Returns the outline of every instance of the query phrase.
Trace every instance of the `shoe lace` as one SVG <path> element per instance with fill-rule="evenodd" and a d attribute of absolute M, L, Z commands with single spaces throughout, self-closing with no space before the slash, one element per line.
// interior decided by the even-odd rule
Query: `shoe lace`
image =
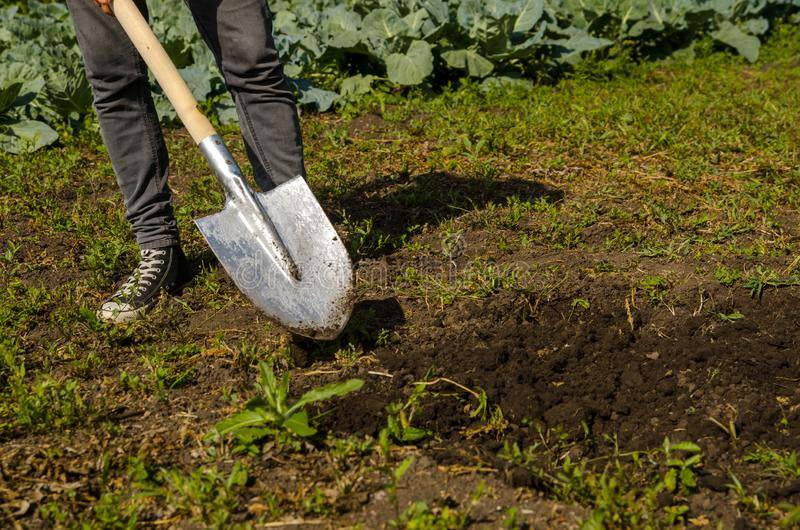
<path fill-rule="evenodd" d="M 141 257 L 140 262 L 137 267 L 127 279 L 120 287 L 113 297 L 119 298 L 142 295 L 147 288 L 158 278 L 158 275 L 161 271 L 161 267 L 165 262 L 163 258 L 166 254 L 166 250 L 150 249 L 145 249 L 141 251 Z"/>

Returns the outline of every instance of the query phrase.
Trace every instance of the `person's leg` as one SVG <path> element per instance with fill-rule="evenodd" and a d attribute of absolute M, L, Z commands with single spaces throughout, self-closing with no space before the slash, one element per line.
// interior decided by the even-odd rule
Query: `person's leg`
<path fill-rule="evenodd" d="M 102 304 L 96 315 L 106 322 L 123 323 L 138 319 L 155 304 L 160 292 L 174 290 L 188 279 L 186 259 L 179 245 L 179 234 L 171 206 L 171 194 L 167 185 L 168 169 L 167 151 L 151 96 L 145 64 L 115 18 L 103 13 L 93 0 L 67 0 L 85 63 L 87 77 L 93 90 L 95 104 L 105 145 L 109 153 L 125 203 L 126 217 L 131 224 L 141 251 L 140 262 L 134 271 L 115 293 Z M 147 10 L 143 0 L 136 1 L 146 18 Z"/>
<path fill-rule="evenodd" d="M 125 203 L 126 218 L 130 223 L 140 248 L 153 249 L 179 244 L 179 233 L 171 206 L 171 193 L 167 184 L 168 160 L 166 148 L 150 92 L 146 66 L 115 18 L 103 13 L 93 0 L 66 0 L 75 25 L 78 43 L 84 58 L 87 77 L 93 90 L 95 104 L 105 145 L 110 156 Z M 140 9 L 147 18 L 147 9 L 143 0 L 136 0 Z"/>
<path fill-rule="evenodd" d="M 235 102 L 249 158 L 253 166 L 256 182 L 264 189 L 269 189 L 299 175 L 305 177 L 302 140 L 294 93 L 283 71 L 272 35 L 272 20 L 265 0 L 187 0 L 200 32 L 214 54 Z"/>

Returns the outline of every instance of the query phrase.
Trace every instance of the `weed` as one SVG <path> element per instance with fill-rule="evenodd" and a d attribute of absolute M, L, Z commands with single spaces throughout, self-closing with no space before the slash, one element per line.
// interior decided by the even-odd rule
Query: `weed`
<path fill-rule="evenodd" d="M 122 387 L 127 389 L 136 393 L 142 392 L 144 390 L 144 386 L 141 380 L 141 377 L 123 370 L 121 371 L 119 376 Z"/>
<path fill-rule="evenodd" d="M 668 437 L 666 438 L 662 447 L 663 452 L 667 459 L 666 463 L 668 470 L 663 478 L 664 484 L 668 491 L 673 492 L 679 490 L 685 494 L 690 492 L 695 489 L 697 485 L 695 475 L 695 469 L 699 466 L 701 459 L 701 449 L 695 443 L 687 442 L 671 443 Z"/>
<path fill-rule="evenodd" d="M 782 508 L 784 508 L 787 512 L 785 516 L 781 521 L 780 524 L 782 528 L 795 528 L 800 522 L 800 505 L 796 506 L 788 505 L 783 505 Z"/>
<path fill-rule="evenodd" d="M 359 257 L 365 257 L 382 251 L 388 249 L 394 248 L 393 238 L 387 234 L 381 232 L 374 228 L 374 221 L 371 217 L 358 222 L 353 222 L 347 215 L 343 213 L 343 222 L 347 236 L 346 241 L 348 248 L 352 256 Z"/>
<path fill-rule="evenodd" d="M 460 230 L 456 231 L 445 231 L 442 240 L 442 252 L 448 260 L 452 261 L 461 255 L 464 250 L 464 246 L 462 238 L 463 234 L 463 231 Z"/>
<path fill-rule="evenodd" d="M 412 426 L 413 417 L 418 409 L 423 398 L 429 395 L 424 384 L 417 384 L 409 397 L 405 403 L 398 402 L 389 404 L 386 408 L 387 414 L 387 425 L 381 432 L 381 437 L 387 444 L 389 436 L 398 442 L 403 443 L 414 443 L 430 436 L 431 432 L 427 430 Z"/>
<path fill-rule="evenodd" d="M 91 519 L 82 521 L 83 528 L 100 527 L 106 529 L 119 529 L 132 530 L 136 528 L 138 524 L 138 518 L 141 507 L 135 503 L 126 503 L 122 494 L 113 492 L 104 492 L 100 497 L 92 510 L 93 513 Z"/>
<path fill-rule="evenodd" d="M 775 288 L 796 285 L 800 285 L 800 278 L 794 277 L 782 277 L 776 272 L 772 270 L 766 269 L 759 265 L 752 273 L 748 274 L 743 286 L 750 291 L 752 298 L 761 298 L 764 290 L 769 287 Z"/>
<path fill-rule="evenodd" d="M 669 283 L 667 279 L 661 276 L 655 275 L 657 276 L 647 276 L 640 282 L 640 286 L 651 303 L 656 304 L 662 304 L 666 293 L 669 287 Z"/>
<path fill-rule="evenodd" d="M 444 278 L 437 275 L 425 274 L 411 267 L 406 268 L 397 278 L 397 282 L 403 286 L 410 287 L 412 292 L 426 299 L 434 298 L 443 306 L 449 305 L 459 298 L 485 298 L 501 290 L 514 289 L 520 288 L 527 280 L 527 271 L 516 266 L 506 264 L 499 266 L 480 260 L 476 260 L 462 269 L 454 270 Z"/>
<path fill-rule="evenodd" d="M 756 514 L 762 516 L 771 514 L 772 508 L 757 495 L 748 493 L 744 486 L 738 478 L 733 472 L 729 471 L 729 475 L 731 482 L 726 486 L 737 496 L 737 503 L 750 513 Z"/>
<path fill-rule="evenodd" d="M 779 450 L 773 449 L 762 443 L 758 443 L 756 447 L 747 453 L 744 458 L 745 461 L 757 464 L 763 466 L 769 475 L 784 478 L 796 479 L 800 478 L 800 465 L 797 451 Z"/>
<path fill-rule="evenodd" d="M 522 524 L 518 521 L 519 513 L 519 509 L 516 507 L 512 507 L 506 510 L 505 516 L 502 523 L 504 528 L 511 530 L 516 530 L 522 528 Z"/>
<path fill-rule="evenodd" d="M 724 266 L 718 266 L 715 272 L 715 277 L 722 285 L 730 287 L 734 285 L 739 282 L 742 278 L 741 272 L 730 269 Z"/>
<path fill-rule="evenodd" d="M 195 375 L 195 369 L 191 362 L 192 358 L 199 354 L 199 349 L 194 343 L 171 348 L 166 353 L 154 348 L 140 358 L 148 370 L 151 382 L 155 389 L 157 396 L 161 399 L 165 399 L 168 392 L 189 383 Z"/>
<path fill-rule="evenodd" d="M 341 348 L 334 354 L 337 361 L 344 369 L 352 366 L 357 363 L 358 359 L 361 357 L 362 353 L 356 346 L 349 342 L 344 348 Z"/>
<path fill-rule="evenodd" d="M 363 386 L 363 380 L 353 379 L 313 389 L 305 393 L 293 404 L 289 405 L 288 398 L 290 380 L 288 372 L 278 381 L 271 367 L 263 362 L 259 362 L 260 380 L 258 387 L 261 394 L 247 402 L 243 411 L 216 424 L 213 431 L 208 435 L 213 437 L 231 434 L 235 436 L 241 445 L 248 446 L 270 434 L 282 432 L 303 438 L 311 437 L 317 433 L 316 429 L 310 425 L 306 407 L 312 403 L 324 401 L 356 391 Z"/>
<path fill-rule="evenodd" d="M 0 305 L 0 329 L 6 329 L 10 332 L 18 332 L 24 329 L 33 318 L 42 313 L 50 303 L 52 294 L 50 290 L 42 286 L 35 285 L 29 286 L 16 279 L 9 281 L 7 287 L 0 292 L 3 296 Z"/>
<path fill-rule="evenodd" d="M 113 240 L 94 239 L 89 241 L 89 246 L 86 250 L 84 255 L 85 267 L 95 274 L 95 279 L 99 282 L 105 282 L 125 266 L 125 256 L 130 255 L 131 251 L 130 244 L 122 240 L 112 239 Z"/>
<path fill-rule="evenodd" d="M 5 251 L 0 255 L 0 259 L 7 264 L 13 263 L 22 245 L 16 243 L 13 241 L 8 241 Z"/>
<path fill-rule="evenodd" d="M 540 232 L 543 238 L 552 248 L 560 250 L 577 248 L 582 241 L 582 235 L 583 229 L 592 224 L 594 221 L 584 221 L 576 223 L 564 220 L 557 210 L 551 210 L 548 214 L 548 220 L 540 225 Z"/>
<path fill-rule="evenodd" d="M 614 265 L 604 260 L 595 263 L 594 270 L 599 273 L 607 273 L 616 271 Z"/>
<path fill-rule="evenodd" d="M 303 497 L 301 501 L 302 508 L 304 513 L 309 515 L 324 516 L 328 514 L 330 510 L 325 496 L 319 487 L 315 486 L 310 494 Z"/>
<path fill-rule="evenodd" d="M 590 305 L 589 301 L 583 298 L 574 298 L 570 304 L 571 310 L 568 319 L 577 311 L 589 309 Z"/>
<path fill-rule="evenodd" d="M 718 318 L 724 322 L 730 323 L 735 322 L 744 318 L 744 315 L 738 311 L 734 311 L 730 313 L 724 313 L 720 312 L 714 313 Z"/>
<path fill-rule="evenodd" d="M 733 419 L 729 419 L 728 423 L 724 424 L 720 421 L 713 417 L 707 418 L 730 438 L 732 444 L 736 445 L 739 435 L 735 424 Z"/>
<path fill-rule="evenodd" d="M 524 217 L 528 215 L 533 209 L 533 205 L 528 201 L 523 201 L 517 195 L 513 195 L 506 198 L 506 214 L 501 224 L 504 228 L 511 229 L 516 229 Z"/>
<path fill-rule="evenodd" d="M 238 505 L 236 491 L 247 484 L 248 478 L 247 469 L 240 463 L 236 461 L 227 476 L 213 467 L 201 467 L 187 474 L 179 470 L 161 469 L 154 478 L 138 479 L 136 486 L 142 496 L 159 499 L 173 510 L 189 517 L 192 521 L 201 523 L 211 528 L 224 528 L 230 519 L 232 513 Z"/>
<path fill-rule="evenodd" d="M 396 468 L 390 469 L 383 468 L 388 475 L 389 480 L 384 488 L 387 493 L 390 502 L 394 507 L 396 513 L 399 513 L 397 493 L 400 482 L 407 472 L 414 461 L 414 456 L 409 456 L 404 459 Z"/>
<path fill-rule="evenodd" d="M 345 460 L 351 457 L 362 458 L 370 454 L 374 447 L 374 441 L 370 438 L 362 438 L 352 435 L 345 438 L 339 438 L 329 437 L 326 441 L 326 445 L 330 451 L 331 456 L 335 459 Z"/>
<path fill-rule="evenodd" d="M 468 516 L 446 506 L 440 509 L 431 509 L 427 503 L 420 501 L 415 502 L 401 514 L 399 518 L 389 524 L 394 528 L 409 530 L 455 530 L 465 528 L 469 525 L 469 520 Z"/>
<path fill-rule="evenodd" d="M 620 453 L 614 440 L 612 457 L 591 460 L 573 460 L 569 455 L 570 444 L 565 434 L 557 431 L 540 432 L 540 440 L 523 450 L 516 444 L 506 443 L 498 456 L 533 472 L 543 487 L 551 491 L 561 500 L 586 504 L 592 507 L 592 514 L 584 524 L 585 528 L 636 527 L 671 525 L 681 522 L 689 507 L 679 503 L 660 508 L 656 498 L 661 491 L 673 492 L 683 497 L 696 489 L 696 471 L 701 465 L 700 447 L 690 442 L 673 443 L 666 438 L 659 451 Z M 603 467 L 598 469 L 597 462 L 609 460 Z"/>
<path fill-rule="evenodd" d="M 603 248 L 608 251 L 614 250 L 623 251 L 621 252 L 632 250 L 642 245 L 645 241 L 645 236 L 638 232 L 629 232 L 618 229 L 615 229 L 611 236 L 607 237 L 604 241 Z"/>
<path fill-rule="evenodd" d="M 0 408 L 1 417 L 11 417 L 11 423 L 6 425 L 0 424 L 0 428 L 18 427 L 34 432 L 43 432 L 71 425 L 83 419 L 88 411 L 78 390 L 78 382 L 70 379 L 58 381 L 48 375 L 40 374 L 31 382 L 26 381 L 27 370 L 24 361 L 19 360 L 17 347 L 0 341 L 0 359 L 3 371 L 7 373 L 7 387 L 2 391 L 5 395 Z"/>

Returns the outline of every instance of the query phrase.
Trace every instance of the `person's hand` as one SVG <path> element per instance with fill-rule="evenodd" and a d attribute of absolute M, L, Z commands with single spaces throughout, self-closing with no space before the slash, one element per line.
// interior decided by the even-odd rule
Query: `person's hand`
<path fill-rule="evenodd" d="M 108 14 L 109 15 L 113 15 L 113 12 L 111 6 L 111 0 L 95 0 L 95 1 L 104 13 Z"/>

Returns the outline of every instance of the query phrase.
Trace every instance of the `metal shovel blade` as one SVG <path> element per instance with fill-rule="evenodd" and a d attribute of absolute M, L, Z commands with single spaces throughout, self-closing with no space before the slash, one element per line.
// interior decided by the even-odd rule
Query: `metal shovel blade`
<path fill-rule="evenodd" d="M 196 220 L 197 225 L 220 262 L 240 290 L 265 314 L 295 333 L 319 339 L 332 339 L 337 337 L 348 321 L 352 308 L 352 265 L 344 245 L 303 178 L 298 176 L 265 193 L 253 193 L 243 184 L 249 194 L 244 200 L 230 192 L 224 211 Z M 227 168 L 219 168 L 219 161 L 210 156 L 207 149 L 203 149 L 217 175 Z"/>

